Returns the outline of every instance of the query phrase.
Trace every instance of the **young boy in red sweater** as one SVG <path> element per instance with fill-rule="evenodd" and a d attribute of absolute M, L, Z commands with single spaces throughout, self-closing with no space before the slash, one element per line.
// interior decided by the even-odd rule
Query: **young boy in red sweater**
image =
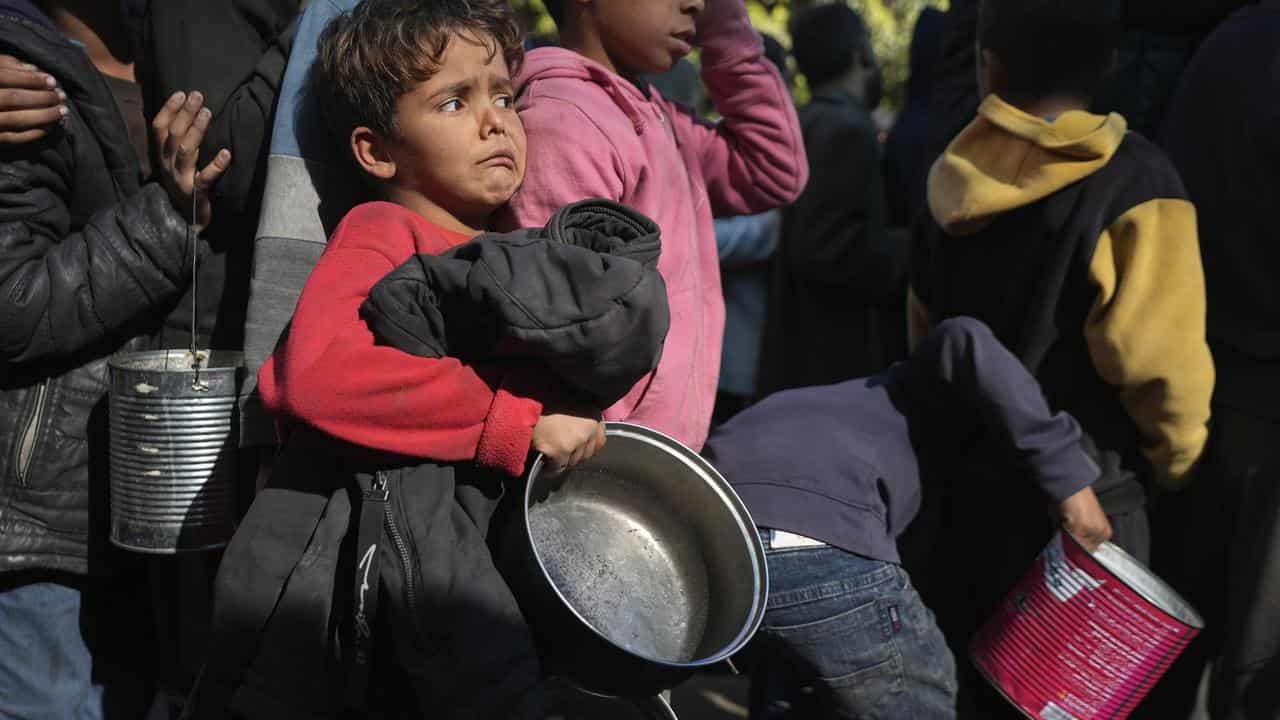
<path fill-rule="evenodd" d="M 489 363 L 454 357 L 416 357 L 379 342 L 359 312 L 377 283 L 414 256 L 440 255 L 483 234 L 493 213 L 510 199 L 524 177 L 526 139 L 514 107 L 511 74 L 522 58 L 522 35 L 505 0 L 366 0 L 325 27 L 313 72 L 326 120 L 381 199 L 356 206 L 340 223 L 304 287 L 289 334 L 259 374 L 262 397 L 279 422 L 283 443 L 274 476 L 239 529 L 220 570 L 215 608 L 215 651 L 205 671 L 199 706 L 229 704 L 241 717 L 276 716 L 281 708 L 325 715 L 335 708 L 334 694 L 372 714 L 480 718 L 539 717 L 539 670 L 524 621 L 485 544 L 488 527 L 505 476 L 520 476 L 530 449 L 568 467 L 592 455 L 605 440 L 598 407 L 587 407 L 541 367 L 527 363 Z M 242 655 L 235 638 L 246 628 L 260 638 Z M 319 643 L 343 656 L 335 664 L 311 651 Z M 326 681 L 335 667 L 350 666 L 345 683 Z M 268 603 L 256 607 L 254 596 L 270 594 Z"/>
<path fill-rule="evenodd" d="M 381 200 L 358 205 L 341 222 L 305 286 L 287 338 L 259 374 L 264 403 L 287 426 L 296 421 L 358 446 L 439 461 L 467 461 L 519 476 L 530 447 L 567 466 L 590 456 L 605 438 L 597 410 L 549 400 L 545 392 L 535 397 L 514 372 L 450 358 L 408 361 L 400 351 L 378 344 L 359 316 L 360 305 L 378 280 L 416 253 L 440 254 L 475 237 L 488 228 L 490 216 L 510 198 L 524 178 L 526 138 L 514 105 L 510 69 L 522 60 L 522 36 L 503 3 L 485 2 L 457 10 L 426 3 L 365 2 L 327 26 L 314 70 L 328 124 L 348 144 L 354 162 L 372 181 Z"/>

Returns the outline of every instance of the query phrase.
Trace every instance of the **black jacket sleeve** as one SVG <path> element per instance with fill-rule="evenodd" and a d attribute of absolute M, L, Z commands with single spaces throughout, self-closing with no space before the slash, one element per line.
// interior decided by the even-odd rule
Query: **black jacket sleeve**
<path fill-rule="evenodd" d="M 921 343 L 909 358 L 890 369 L 890 382 L 896 393 L 904 394 L 914 425 L 915 418 L 926 418 L 931 430 L 956 438 L 973 431 L 1026 472 L 1049 497 L 1059 502 L 1093 483 L 1101 473 L 1097 464 L 1088 456 L 1081 445 L 1082 431 L 1076 420 L 1066 413 L 1050 411 L 1039 385 L 1019 361 L 995 337 L 988 327 L 974 318 L 960 317 L 942 321 Z"/>
<path fill-rule="evenodd" d="M 17 364 L 68 356 L 93 346 L 162 304 L 176 299 L 190 273 L 186 221 L 175 211 L 162 187 L 152 184 L 120 203 L 89 218 L 79 230 L 72 230 L 72 217 L 65 200 L 70 191 L 70 166 L 59 161 L 55 152 L 46 150 L 35 159 L 0 161 L 0 363 Z"/>
<path fill-rule="evenodd" d="M 897 246 L 886 231 L 887 214 L 878 144 L 874 128 L 857 124 L 845 124 L 838 127 L 815 128 L 818 140 L 810 149 L 810 179 L 799 201 L 787 211 L 781 254 L 791 271 L 806 282 L 855 290 L 865 299 L 875 300 L 900 289 L 905 268 L 906 248 Z"/>
<path fill-rule="evenodd" d="M 200 150 L 202 161 L 212 158 L 220 148 L 230 149 L 234 161 L 214 189 L 219 211 L 246 212 L 257 208 L 276 101 L 296 28 L 299 0 L 151 0 L 144 22 L 143 39 L 147 59 L 141 80 L 146 93 L 148 118 L 154 115 L 167 97 L 175 91 L 201 90 L 214 114 Z"/>

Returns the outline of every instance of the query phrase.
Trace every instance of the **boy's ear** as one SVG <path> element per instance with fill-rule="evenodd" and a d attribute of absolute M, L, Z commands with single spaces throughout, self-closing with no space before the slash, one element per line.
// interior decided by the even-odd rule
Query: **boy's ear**
<path fill-rule="evenodd" d="M 389 151 L 387 138 L 372 129 L 364 126 L 354 128 L 351 134 L 350 143 L 352 152 L 357 164 L 366 172 L 375 178 L 385 181 L 390 180 L 396 176 L 396 162 Z"/>

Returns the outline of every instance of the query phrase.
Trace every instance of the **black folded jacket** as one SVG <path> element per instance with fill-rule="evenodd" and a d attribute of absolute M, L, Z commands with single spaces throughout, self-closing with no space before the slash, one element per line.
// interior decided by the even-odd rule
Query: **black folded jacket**
<path fill-rule="evenodd" d="M 587 200 L 561 208 L 543 228 L 503 233 L 486 233 L 441 255 L 416 254 L 377 283 L 360 311 L 379 342 L 420 357 L 455 357 L 461 360 L 541 362 L 547 370 L 603 407 L 610 406 L 656 366 L 670 322 L 665 285 L 656 268 L 661 240 L 657 224 L 630 208 L 608 200 Z"/>

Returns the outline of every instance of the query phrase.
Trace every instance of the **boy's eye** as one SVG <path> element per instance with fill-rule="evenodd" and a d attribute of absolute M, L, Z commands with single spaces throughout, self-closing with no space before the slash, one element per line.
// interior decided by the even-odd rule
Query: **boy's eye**
<path fill-rule="evenodd" d="M 462 103 L 460 99 L 455 98 L 446 101 L 440 105 L 438 109 L 444 112 L 456 112 L 462 109 Z"/>
<path fill-rule="evenodd" d="M 499 108 L 507 109 L 511 108 L 513 104 L 513 98 L 508 95 L 499 95 L 495 101 Z"/>

